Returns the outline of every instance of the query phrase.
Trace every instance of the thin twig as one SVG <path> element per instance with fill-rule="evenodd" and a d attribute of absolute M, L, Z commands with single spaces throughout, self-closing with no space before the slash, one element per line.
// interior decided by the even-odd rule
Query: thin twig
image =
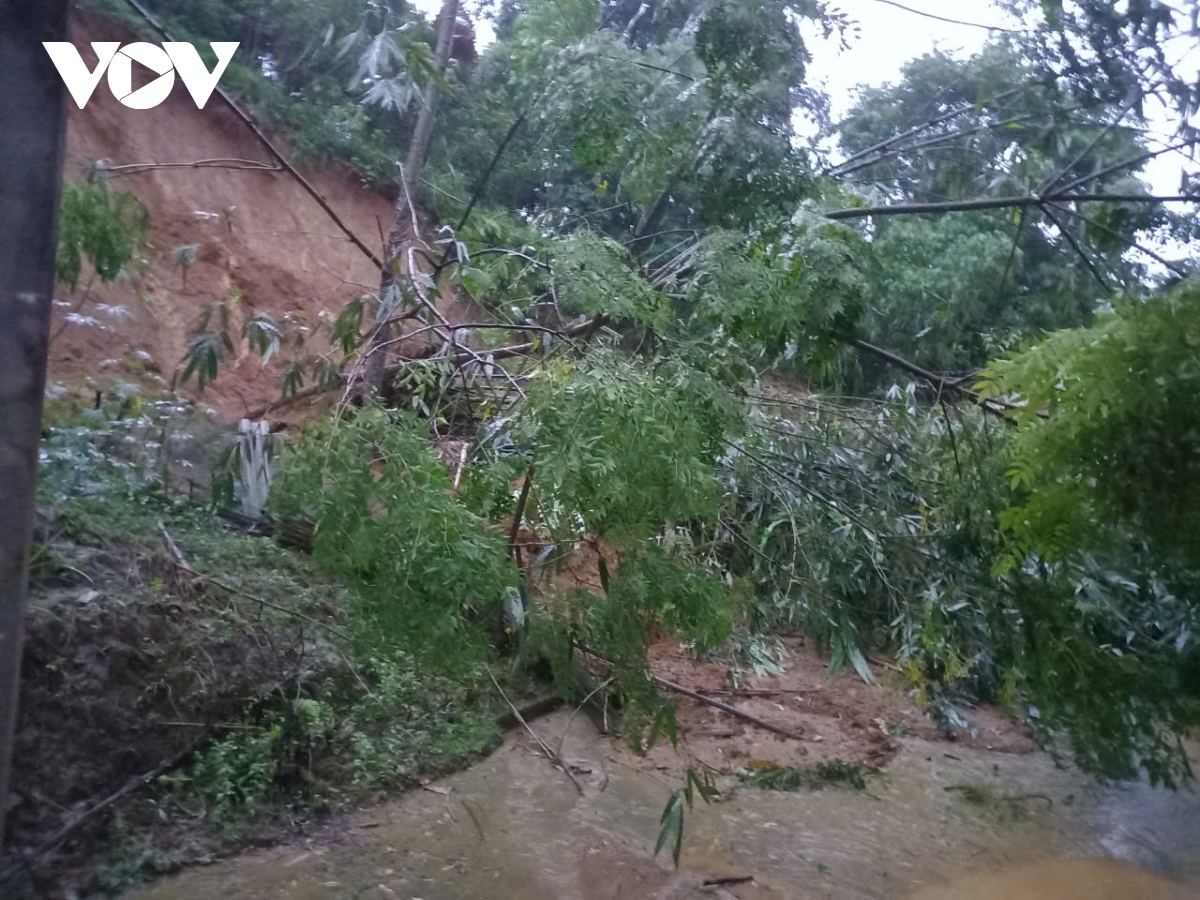
<path fill-rule="evenodd" d="M 569 768 L 557 753 L 555 753 L 529 725 L 520 711 L 512 702 L 499 684 L 491 670 L 487 667 L 488 674 L 495 687 L 518 721 L 533 738 L 552 763 L 562 770 L 574 786 L 581 796 L 585 793 L 583 789 Z"/>
<path fill-rule="evenodd" d="M 168 551 L 171 556 L 175 566 L 195 579 L 200 576 L 190 564 L 160 519 L 158 526 L 166 544 Z"/>
<path fill-rule="evenodd" d="M 561 754 L 566 737 L 573 722 L 579 712 L 596 694 L 610 686 L 615 680 L 615 676 L 612 676 L 590 692 L 572 712 L 560 736 L 558 743 L 558 753 Z"/>
<path fill-rule="evenodd" d="M 1179 277 L 1185 277 L 1187 272 L 1183 267 L 1167 259 L 1133 239 L 1086 216 L 1068 207 L 1062 206 L 1055 206 L 1056 210 L 1083 222 L 1090 228 L 1094 228 L 1120 240 L 1129 247 L 1142 253 L 1158 262 Z"/>
<path fill-rule="evenodd" d="M 517 560 L 517 539 L 524 516 L 525 510 L 535 474 L 535 466 L 532 462 L 527 469 L 515 510 L 509 536 L 509 554 L 515 563 Z"/>
<path fill-rule="evenodd" d="M 1006 406 L 994 400 L 981 398 L 977 393 L 963 386 L 957 381 L 930 371 L 896 354 L 857 338 L 852 338 L 847 341 L 853 346 L 877 356 L 923 379 L 938 390 L 953 392 L 976 402 L 982 409 L 1006 421 L 1010 421 L 1005 414 Z"/>
<path fill-rule="evenodd" d="M 974 112 L 976 108 L 975 103 L 970 103 L 941 114 L 898 135 L 885 139 L 854 154 L 826 173 L 832 176 L 841 175 L 841 170 L 847 166 L 871 154 L 888 148 L 902 141 L 915 136 L 926 130 L 958 116 Z M 992 102 L 998 102 L 1006 99 L 1016 93 L 1018 89 L 1009 89 L 994 97 Z"/>
<path fill-rule="evenodd" d="M 1113 289 L 1083 248 L 1061 220 L 1057 216 L 1048 204 L 1041 204 L 1040 208 L 1056 227 L 1060 233 L 1083 262 L 1094 279 L 1106 293 L 1112 294 Z"/>
<path fill-rule="evenodd" d="M 905 5 L 894 0 L 874 0 L 877 2 L 926 18 L 950 24 L 985 30 L 991 33 L 1003 33 L 1019 35 L 1026 33 L 1019 30 L 1001 26 L 994 26 L 981 23 L 946 17 Z"/>
<path fill-rule="evenodd" d="M 1037 207 L 1046 202 L 1079 202 L 1156 203 L 1200 203 L 1200 194 L 1176 195 L 1096 194 L 1081 194 L 1058 192 L 1043 197 L 1034 195 L 923 203 L 908 203 L 871 207 L 858 207 L 827 211 L 819 215 L 827 219 L 838 220 L 905 215 L 937 214 L 951 212 L 983 211 L 1012 208 Z"/>

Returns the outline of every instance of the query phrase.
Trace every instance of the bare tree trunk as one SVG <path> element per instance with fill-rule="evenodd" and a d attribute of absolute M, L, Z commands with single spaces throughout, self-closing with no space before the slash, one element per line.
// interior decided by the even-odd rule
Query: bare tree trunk
<path fill-rule="evenodd" d="M 420 181 L 433 131 L 441 91 L 436 79 L 431 79 L 426 86 L 424 106 L 420 110 L 405 163 L 403 175 L 405 186 L 411 197 Z M 440 75 L 445 75 L 453 43 L 454 29 L 458 16 L 459 0 L 445 0 L 438 18 L 434 60 L 435 71 Z"/>
<path fill-rule="evenodd" d="M 0 844 L 3 834 L 16 721 L 23 622 L 27 596 L 28 559 L 35 506 L 35 488 L 53 287 L 64 128 L 63 85 L 41 42 L 67 40 L 67 0 L 7 0 L 0 6 L 0 120 L 9 129 L 0 163 Z"/>
<path fill-rule="evenodd" d="M 405 247 L 420 239 L 419 224 L 415 211 L 416 188 L 420 181 L 432 137 L 441 91 L 436 78 L 430 78 L 424 93 L 424 103 L 419 113 L 402 172 L 401 189 L 394 218 L 384 250 L 384 262 L 381 278 L 379 309 L 387 314 L 382 317 L 377 313 L 375 325 L 368 345 L 364 376 L 365 388 L 377 396 L 383 392 L 387 353 L 380 347 L 391 338 L 392 327 L 386 320 L 393 310 L 386 310 L 386 299 L 396 281 L 396 268 L 401 265 Z M 459 0 L 445 0 L 437 21 L 433 66 L 439 76 L 446 74 L 459 10 Z"/>

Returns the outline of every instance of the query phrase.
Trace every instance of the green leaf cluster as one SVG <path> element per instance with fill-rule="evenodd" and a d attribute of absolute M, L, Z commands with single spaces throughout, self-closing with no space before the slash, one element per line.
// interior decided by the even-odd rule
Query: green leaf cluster
<path fill-rule="evenodd" d="M 150 223 L 149 214 L 145 206 L 131 193 L 111 190 L 106 179 L 97 178 L 64 185 L 58 227 L 58 244 L 56 266 L 56 280 L 75 288 L 80 280 L 85 259 L 102 282 L 112 282 L 126 275 L 129 266 L 146 244 Z"/>
<path fill-rule="evenodd" d="M 313 554 L 318 565 L 350 582 L 360 595 L 351 616 L 356 647 L 359 654 L 386 653 L 402 648 L 433 664 L 461 672 L 481 660 L 485 645 L 476 623 L 497 611 L 517 573 L 507 559 L 503 540 L 452 495 L 448 476 L 435 458 L 418 419 L 367 407 L 350 420 L 330 419 L 314 424 L 287 452 L 282 474 L 271 494 L 278 515 L 307 517 L 314 521 Z"/>
<path fill-rule="evenodd" d="M 1062 331 L 1005 360 L 996 361 L 981 375 L 980 390 L 987 396 L 1019 397 L 1018 430 L 1010 442 L 1011 463 L 1008 473 L 1020 499 L 1002 517 L 1015 543 L 999 568 L 1010 571 L 1032 557 L 1047 563 L 1078 561 L 1083 553 L 1103 553 L 1123 544 L 1144 541 L 1159 559 L 1200 567 L 1200 403 L 1200 289 L 1189 282 L 1149 301 L 1125 301 L 1091 328 Z"/>
<path fill-rule="evenodd" d="M 594 354 L 575 365 L 563 363 L 545 368 L 530 384 L 528 407 L 519 428 L 522 441 L 532 447 L 542 491 L 566 509 L 577 512 L 587 533 L 643 540 L 655 535 L 665 522 L 712 518 L 721 500 L 715 467 L 730 420 L 730 410 L 722 405 L 719 393 L 702 377 L 682 365 L 666 362 L 654 368 L 617 354 Z"/>

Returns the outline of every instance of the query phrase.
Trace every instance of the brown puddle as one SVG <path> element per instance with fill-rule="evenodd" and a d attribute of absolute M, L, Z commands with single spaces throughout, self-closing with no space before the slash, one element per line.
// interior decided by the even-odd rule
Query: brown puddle
<path fill-rule="evenodd" d="M 912 900 L 1170 900 L 1197 896 L 1196 891 L 1145 871 L 1117 862 L 1101 860 L 1067 859 L 1020 868 L 1012 871 L 975 874 L 955 880 L 942 887 L 918 891 Z"/>

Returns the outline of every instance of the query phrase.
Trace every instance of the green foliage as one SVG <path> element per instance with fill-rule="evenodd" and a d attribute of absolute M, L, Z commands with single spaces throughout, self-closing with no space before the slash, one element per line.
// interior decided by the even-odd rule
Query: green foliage
<path fill-rule="evenodd" d="M 187 363 L 181 380 L 186 383 L 194 374 L 197 378 L 198 387 L 202 392 L 206 384 L 216 380 L 221 365 L 225 358 L 226 352 L 233 352 L 233 347 L 226 332 L 217 333 L 204 331 L 194 335 L 189 343 L 187 353 Z"/>
<path fill-rule="evenodd" d="M 655 291 L 631 266 L 627 251 L 614 241 L 597 234 L 583 232 L 566 239 L 553 242 L 551 249 L 557 293 L 562 313 L 572 318 L 580 313 L 591 316 L 604 314 L 616 319 L 628 319 L 638 323 L 661 328 L 668 323 L 669 309 L 665 297 Z"/>
<path fill-rule="evenodd" d="M 645 649 L 654 628 L 661 625 L 705 647 L 715 647 L 730 634 L 733 602 L 729 590 L 690 548 L 689 527 L 714 520 L 721 500 L 716 463 L 723 450 L 723 436 L 737 426 L 737 415 L 718 387 L 700 373 L 673 362 L 652 370 L 622 357 L 592 355 L 584 367 L 548 366 L 530 386 L 529 399 L 515 433 L 518 445 L 528 447 L 536 466 L 536 493 L 550 528 L 565 540 L 600 537 L 618 549 L 616 572 L 601 561 L 599 592 L 579 591 L 564 598 L 566 631 L 551 631 L 550 642 L 568 648 L 566 654 L 550 649 L 560 668 L 570 663 L 570 649 L 576 641 L 614 663 L 618 686 L 625 703 L 624 727 L 627 738 L 637 747 L 673 729 L 673 715 L 658 697 L 647 675 Z"/>
<path fill-rule="evenodd" d="M 771 362 L 799 356 L 813 374 L 828 373 L 842 336 L 853 332 L 864 309 L 871 257 L 869 247 L 854 230 L 800 211 L 786 225 L 753 237 L 721 232 L 708 238 L 695 267 L 685 294 L 696 324 L 718 329 L 735 340 L 746 352 Z"/>
<path fill-rule="evenodd" d="M 1194 648 L 1182 655 L 1195 625 L 1194 608 L 1187 609 L 1187 601 L 1161 589 L 1137 587 L 1129 581 L 1129 571 L 1108 573 L 1100 582 L 1093 575 L 1076 584 L 1065 578 L 1019 579 L 1022 645 L 1013 666 L 1014 681 L 1032 706 L 1034 727 L 1052 749 L 1064 751 L 1082 768 L 1101 777 L 1126 780 L 1146 775 L 1156 784 L 1177 785 L 1193 778 L 1178 738 L 1200 722 L 1200 691 L 1187 658 L 1196 656 Z M 1180 634 L 1171 634 L 1171 620 L 1178 622 L 1181 614 L 1186 624 Z"/>
<path fill-rule="evenodd" d="M 494 744 L 498 731 L 494 713 L 484 701 L 482 667 L 462 665 L 450 676 L 434 673 L 423 656 L 394 651 L 370 655 L 352 672 L 338 633 L 363 602 L 347 586 L 320 573 L 308 558 L 285 550 L 271 538 L 243 536 L 218 524 L 206 508 L 169 497 L 157 479 L 157 458 L 146 446 L 164 439 L 163 430 L 205 438 L 206 417 L 190 418 L 188 405 L 179 403 L 166 423 L 159 422 L 143 407 L 146 423 L 117 419 L 91 426 L 54 426 L 47 432 L 39 481 L 39 502 L 52 510 L 56 534 L 115 560 L 128 560 L 131 571 L 142 573 L 118 599 L 121 621 L 136 628 L 138 603 L 169 604 L 173 614 L 197 615 L 198 627 L 209 633 L 244 627 L 251 616 L 261 639 L 328 622 L 330 630 L 315 631 L 309 657 L 299 661 L 282 648 L 281 674 L 289 680 L 286 692 L 265 684 L 268 693 L 245 705 L 240 700 L 255 671 L 237 661 L 235 673 L 219 672 L 239 687 L 234 697 L 208 697 L 220 710 L 214 736 L 182 771 L 158 780 L 160 814 L 196 816 L 198 804 L 224 839 L 243 837 L 258 820 L 326 808 L 344 808 L 380 791 L 415 785 L 420 777 L 441 774 L 468 761 Z M 195 584 L 174 594 L 154 560 L 162 560 L 164 526 L 196 572 L 239 588 L 232 601 L 226 592 Z M 121 854 L 104 877 L 115 885 L 157 872 L 155 858 Z M 158 634 L 137 651 L 150 684 L 187 661 L 162 657 Z M 196 693 L 212 694 L 218 688 L 197 673 Z M 219 667 L 230 666 L 232 657 L 215 655 Z"/>
<path fill-rule="evenodd" d="M 921 496 L 929 492 L 918 479 L 936 479 L 937 472 L 927 448 L 909 444 L 930 421 L 902 403 L 853 404 L 825 399 L 789 400 L 782 396 L 776 404 L 765 398 L 751 418 L 751 435 L 726 460 L 724 477 L 737 502 L 727 519 L 735 539 L 721 550 L 727 566 L 737 575 L 752 580 L 757 596 L 744 612 L 751 627 L 764 628 L 782 624 L 802 628 L 816 641 L 834 650 L 834 662 L 867 673 L 860 649 L 887 643 L 890 624 L 902 618 L 911 598 L 934 576 L 921 554 L 923 534 Z"/>
<path fill-rule="evenodd" d="M 1045 252 L 1033 244 L 1042 240 L 1038 235 L 1014 243 L 1016 223 L 984 215 L 963 215 L 905 219 L 884 229 L 875 244 L 882 279 L 872 287 L 871 340 L 937 371 L 956 371 L 984 365 L 993 352 L 992 341 L 997 334 L 1011 340 L 1036 331 L 1074 325 L 1091 318 L 1090 296 L 1081 279 L 1063 271 L 1059 257 L 1049 266 L 1038 258 Z"/>
<path fill-rule="evenodd" d="M 660 818 L 660 829 L 654 852 L 655 858 L 670 841 L 673 861 L 678 869 L 682 849 L 685 809 L 692 809 L 697 794 L 707 805 L 720 795 L 707 772 L 699 773 L 695 770 L 689 769 L 686 776 L 685 786 L 672 794 L 668 801 Z"/>
<path fill-rule="evenodd" d="M 182 801 L 201 800 L 210 819 L 229 837 L 235 836 L 256 818 L 280 808 L 338 805 L 383 791 L 414 786 L 420 777 L 448 772 L 493 745 L 499 732 L 494 717 L 478 703 L 481 687 L 477 677 L 452 680 L 423 671 L 415 658 L 399 652 L 388 658 L 369 658 L 359 673 L 369 686 L 367 693 L 348 693 L 329 684 L 318 688 L 317 694 L 270 705 L 246 718 L 259 723 L 241 728 L 208 745 L 184 774 L 164 780 L 171 796 Z"/>
<path fill-rule="evenodd" d="M 517 575 L 507 560 L 503 541 L 451 494 L 449 478 L 433 456 L 426 433 L 417 420 L 369 407 L 348 420 L 328 419 L 312 425 L 286 454 L 280 477 L 271 495 L 278 514 L 307 516 L 317 523 L 312 546 L 316 563 L 356 587 L 359 599 L 351 613 L 356 647 L 361 655 L 388 654 L 399 647 L 431 663 L 462 672 L 477 664 L 483 651 L 482 635 L 471 623 L 496 612 Z"/>
<path fill-rule="evenodd" d="M 865 181 L 885 196 L 920 202 L 1025 195 L 1075 183 L 1097 193 L 1143 194 L 1147 186 L 1135 176 L 1145 163 L 1139 131 L 1119 125 L 1129 109 L 1117 113 L 1074 80 L 1049 78 L 1023 41 L 993 42 L 968 60 L 937 52 L 908 63 L 900 83 L 863 90 L 855 108 L 839 126 L 842 144 L 852 161 L 834 172 Z M 880 220 L 875 227 L 880 266 L 871 299 L 873 340 L 938 371 L 978 368 L 997 352 L 993 343 L 1046 330 L 1087 324 L 1096 311 L 1096 273 L 1133 294 L 1146 290 L 1145 257 L 1127 252 L 1142 232 L 1166 220 L 1162 206 L 1154 204 L 1090 204 L 1069 211 L 1039 208 Z M 878 383 L 879 373 L 867 371 L 868 380 Z"/>
<path fill-rule="evenodd" d="M 831 652 L 831 670 L 851 667 L 868 680 L 867 649 L 892 649 L 920 697 L 944 726 L 962 726 L 959 702 L 999 698 L 1098 773 L 1175 780 L 1183 770 L 1172 735 L 1194 720 L 1200 481 L 1196 462 L 1197 290 L 1190 284 L 1148 301 L 1155 279 L 1129 252 L 1130 241 L 1168 220 L 1159 206 L 1112 203 L 871 220 L 853 227 L 820 218 L 819 208 L 889 201 L 1042 195 L 1078 179 L 1077 190 L 1136 195 L 1145 139 L 1135 126 L 1150 67 L 1180 112 L 1195 109 L 1196 87 L 1170 73 L 1161 45 L 1178 28 L 1166 7 L 1010 0 L 1014 8 L 1042 8 L 1048 27 L 991 44 L 971 60 L 937 53 L 909 64 L 900 83 L 867 90 L 837 133 L 850 162 L 823 178 L 791 126 L 802 112 L 830 132 L 824 100 L 803 82 L 808 55 L 798 23 L 836 33 L 847 21 L 814 2 L 528 0 L 503 5 L 498 41 L 443 101 L 427 176 L 433 221 L 457 221 L 471 198 L 485 203 L 453 238 L 458 258 L 447 270 L 499 324 L 562 327 L 582 317 L 604 317 L 606 351 L 529 333 L 536 353 L 503 362 L 528 396 L 493 422 L 502 401 L 489 396 L 469 415 L 490 424 L 455 497 L 417 421 L 371 409 L 315 425 L 292 451 L 275 499 L 279 513 L 315 520 L 315 559 L 358 591 L 350 612 L 360 659 L 391 659 L 397 647 L 470 676 L 484 652 L 480 621 L 493 622 L 517 575 L 487 524 L 514 511 L 514 479 L 532 476 L 527 523 L 565 546 L 587 539 L 615 551 L 614 571 L 600 564 L 600 586 L 531 610 L 562 676 L 578 643 L 611 658 L 635 744 L 674 734 L 674 718 L 646 676 L 645 641 L 660 626 L 712 648 L 736 627 L 745 647 L 763 648 L 769 628 L 800 627 Z M 204 0 L 170 10 L 186 36 L 246 41 L 227 81 L 307 159 L 346 159 L 372 178 L 390 177 L 410 127 L 413 80 L 425 79 L 430 32 L 403 3 Z M 306 356 L 287 325 L 260 318 L 195 331 L 185 374 L 206 385 L 239 336 L 264 357 L 284 356 L 283 392 L 338 382 L 338 362 L 360 350 L 366 302 L 356 299 L 329 325 L 333 354 Z M 893 377 L 862 363 L 854 373 L 841 345 L 860 334 L 938 370 L 969 370 L 1045 329 L 1071 328 L 990 367 L 980 389 L 1013 403 L 1016 431 L 910 384 L 877 396 Z M 377 785 L 423 751 L 379 720 L 350 740 L 360 783 Z M 464 378 L 444 356 L 406 367 L 397 384 L 406 404 L 440 424 L 443 397 Z M 791 392 L 779 402 L 738 403 L 766 371 L 783 368 L 812 385 L 863 381 L 874 396 L 856 401 Z M 322 707 L 297 706 L 279 721 L 332 739 Z M 681 842 L 684 794 L 664 812 L 659 848 Z M 1127 298 L 1093 328 L 1101 279 Z"/>
<path fill-rule="evenodd" d="M 999 567 L 1010 571 L 1031 556 L 1048 563 L 1079 560 L 1083 554 L 1111 552 L 1115 546 L 1144 540 L 1154 557 L 1200 567 L 1200 453 L 1197 448 L 1200 414 L 1195 399 L 1200 383 L 1200 290 L 1190 283 L 1147 302 L 1125 301 L 1092 328 L 1062 331 L 1010 359 L 996 362 L 983 374 L 980 387 L 989 397 L 1010 394 L 1020 397 L 1019 428 L 1011 440 L 1010 478 L 1021 500 L 1003 515 L 1003 524 L 1013 537 L 1013 548 Z"/>
<path fill-rule="evenodd" d="M 1017 429 L 1008 440 L 1008 473 L 1014 497 L 998 517 L 1008 541 L 996 561 L 997 572 L 1015 583 L 1022 638 L 1013 667 L 1038 707 L 1042 730 L 1065 729 L 1074 758 L 1090 769 L 1114 777 L 1132 777 L 1143 768 L 1153 780 L 1174 783 L 1188 774 L 1174 735 L 1200 718 L 1200 687 L 1191 674 L 1200 546 L 1196 539 L 1200 477 L 1195 396 L 1200 376 L 1200 294 L 1188 283 L 1146 302 L 1125 301 L 1091 328 L 1059 332 L 1022 352 L 990 365 L 979 386 L 986 395 L 1018 398 Z"/>
<path fill-rule="evenodd" d="M 209 745 L 192 767 L 187 778 L 195 787 L 194 792 L 204 801 L 207 811 L 217 825 L 228 832 L 244 819 L 260 811 L 278 772 L 277 747 L 282 737 L 282 726 L 276 722 L 260 730 L 237 734 Z"/>
<path fill-rule="evenodd" d="M 529 401 L 519 438 L 533 448 L 541 490 L 564 508 L 579 514 L 587 533 L 645 539 L 655 534 L 664 522 L 709 518 L 715 514 L 720 496 L 715 463 L 722 450 L 722 437 L 735 423 L 719 392 L 699 374 L 673 362 L 653 370 L 621 356 L 594 356 L 579 366 L 559 365 L 545 369 L 530 386 Z"/>
<path fill-rule="evenodd" d="M 605 563 L 601 569 L 602 591 L 576 591 L 562 598 L 561 618 L 569 624 L 569 633 L 551 635 L 551 639 L 579 644 L 613 663 L 616 686 L 623 700 L 623 734 L 634 748 L 651 747 L 662 734 L 676 742 L 674 709 L 659 697 L 650 679 L 646 661 L 646 648 L 652 633 L 661 628 L 693 643 L 700 652 L 718 647 L 730 636 L 733 602 L 728 587 L 684 555 L 670 555 L 654 545 L 632 545 L 623 549 L 616 574 L 609 574 Z M 560 667 L 571 660 L 569 654 L 558 660 Z"/>
<path fill-rule="evenodd" d="M 102 282 L 111 282 L 125 276 L 130 265 L 146 243 L 150 223 L 147 208 L 131 193 L 110 190 L 107 180 L 96 178 L 86 181 L 64 185 L 58 227 L 58 245 L 56 267 L 56 280 L 75 288 L 80 280 L 85 259 Z"/>
<path fill-rule="evenodd" d="M 116 896 L 163 876 L 178 870 L 182 861 L 169 853 L 132 843 L 122 842 L 111 855 L 113 859 L 99 867 L 94 879 L 94 889 L 104 896 Z"/>
<path fill-rule="evenodd" d="M 476 701 L 483 685 L 477 670 L 473 676 L 453 680 L 433 675 L 419 665 L 415 656 L 397 654 L 389 658 L 372 658 L 365 668 L 375 687 L 354 705 L 340 731 L 338 741 L 349 743 L 353 751 L 352 783 L 359 787 L 377 791 L 414 784 L 418 776 L 447 771 L 492 745 L 499 736 L 495 718 L 479 707 Z"/>
<path fill-rule="evenodd" d="M 281 344 L 282 334 L 278 326 L 266 314 L 256 314 L 246 322 L 243 328 L 243 335 L 252 350 L 262 356 L 262 366 L 266 365 L 272 356 L 279 352 Z"/>

